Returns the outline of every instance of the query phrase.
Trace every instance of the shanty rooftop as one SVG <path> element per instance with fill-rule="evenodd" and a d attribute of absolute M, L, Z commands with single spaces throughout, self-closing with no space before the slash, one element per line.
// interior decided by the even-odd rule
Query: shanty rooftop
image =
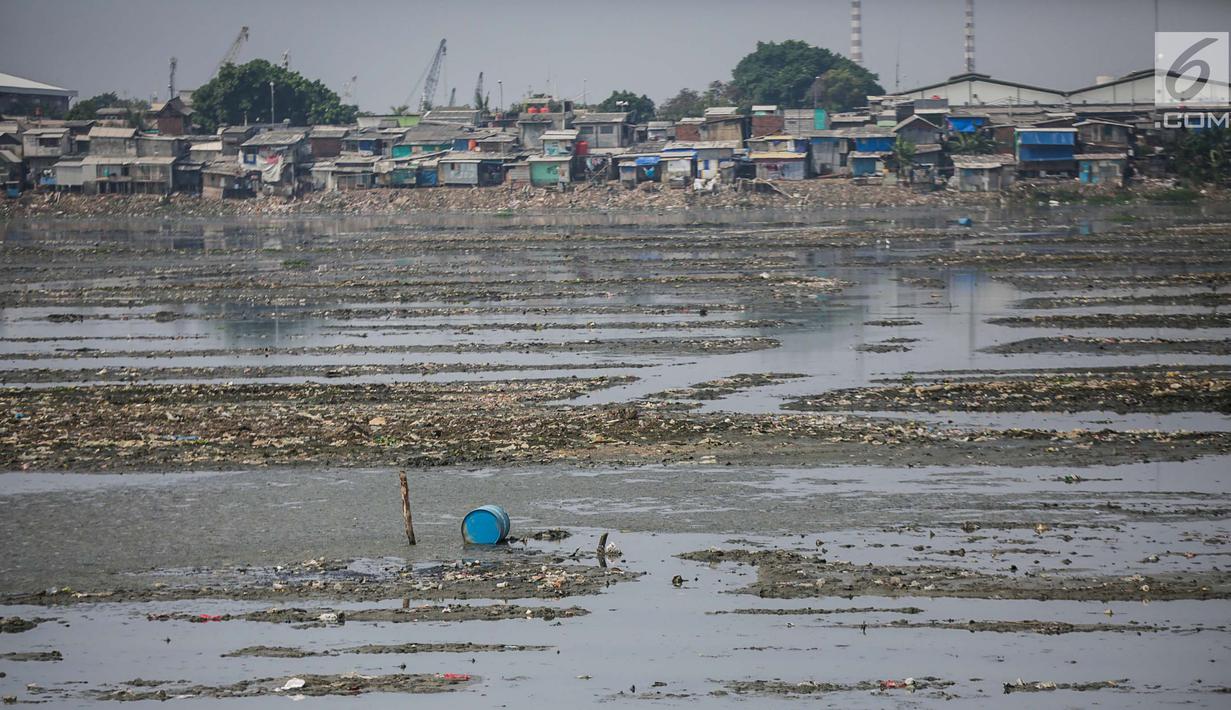
<path fill-rule="evenodd" d="M 258 133 L 243 143 L 242 146 L 283 146 L 292 145 L 305 139 L 305 133 L 301 131 L 275 131 L 277 130 Z"/>

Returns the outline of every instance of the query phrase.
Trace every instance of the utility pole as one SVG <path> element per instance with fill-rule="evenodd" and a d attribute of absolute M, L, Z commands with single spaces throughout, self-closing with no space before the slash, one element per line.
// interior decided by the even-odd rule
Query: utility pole
<path fill-rule="evenodd" d="M 169 101 L 175 97 L 175 79 L 177 64 L 177 58 L 173 56 L 170 59 L 169 78 L 168 87 L 168 96 L 167 100 Z"/>
<path fill-rule="evenodd" d="M 274 95 L 275 84 L 273 81 L 269 81 L 271 111 L 271 124 L 276 124 L 275 99 L 275 93 Z"/>
<path fill-rule="evenodd" d="M 504 111 L 503 88 L 503 81 L 498 79 L 499 95 L 500 104 L 499 108 L 499 112 L 503 115 Z"/>

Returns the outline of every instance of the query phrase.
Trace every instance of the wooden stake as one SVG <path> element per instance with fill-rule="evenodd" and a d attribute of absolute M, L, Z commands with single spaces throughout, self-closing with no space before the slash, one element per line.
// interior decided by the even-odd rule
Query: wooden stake
<path fill-rule="evenodd" d="M 607 564 L 606 555 L 606 546 L 609 533 L 605 532 L 600 535 L 596 555 L 600 567 L 606 568 Z"/>
<path fill-rule="evenodd" d="M 412 546 L 416 545 L 416 539 L 413 527 L 412 516 L 409 499 L 409 490 L 407 476 L 403 470 L 399 475 L 402 506 L 402 510 L 408 544 Z"/>

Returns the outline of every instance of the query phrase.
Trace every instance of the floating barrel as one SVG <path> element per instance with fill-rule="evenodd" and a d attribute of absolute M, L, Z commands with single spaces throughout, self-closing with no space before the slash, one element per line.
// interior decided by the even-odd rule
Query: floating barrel
<path fill-rule="evenodd" d="M 505 541 L 511 529 L 511 521 L 506 511 L 498 505 L 485 505 L 468 512 L 462 522 L 462 531 L 464 542 L 471 544 L 495 544 Z"/>

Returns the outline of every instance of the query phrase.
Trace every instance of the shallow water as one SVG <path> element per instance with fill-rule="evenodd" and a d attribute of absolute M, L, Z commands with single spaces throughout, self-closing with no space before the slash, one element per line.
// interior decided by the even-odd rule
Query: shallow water
<path fill-rule="evenodd" d="M 92 705 L 80 692 L 140 677 L 214 683 L 309 673 L 463 672 L 482 679 L 460 692 L 409 699 L 418 707 L 493 703 L 519 707 L 572 707 L 659 691 L 689 696 L 654 700 L 666 707 L 781 707 L 783 697 L 711 694 L 736 680 L 852 682 L 932 676 L 955 682 L 948 694 L 858 691 L 803 698 L 842 707 L 900 705 L 977 707 L 1223 705 L 1215 689 L 1229 684 L 1231 602 L 1085 602 L 873 597 L 776 600 L 731 593 L 755 579 L 752 568 L 684 562 L 673 555 L 714 546 L 822 550 L 831 559 L 873 564 L 936 564 L 995 574 L 1159 574 L 1225 569 L 1231 530 L 1228 514 L 1231 456 L 1079 468 L 967 465 L 901 468 L 860 465 L 727 466 L 719 453 L 713 460 L 658 466 L 451 467 L 410 472 L 420 545 L 406 553 L 393 469 L 321 469 L 115 474 L 0 473 L 0 591 L 113 587 L 209 569 L 285 564 L 316 557 L 430 563 L 497 554 L 461 547 L 457 521 L 472 506 L 497 501 L 513 515 L 514 533 L 564 526 L 575 536 L 534 549 L 589 550 L 606 530 L 626 553 L 621 565 L 647 575 L 592 596 L 529 604 L 582 605 L 592 613 L 576 620 L 371 624 L 300 630 L 279 624 L 150 622 L 148 612 L 224 613 L 270 606 L 213 600 L 43 608 L 0 606 L 0 614 L 56 618 L 29 632 L 0 636 L 0 652 L 57 649 L 63 662 L 0 662 L 0 694 L 50 699 L 55 706 Z M 82 299 L 31 305 L 10 299 L 0 313 L 0 354 L 9 387 L 23 387 L 22 370 L 148 370 L 156 382 L 325 382 L 302 373 L 266 378 L 210 375 L 218 367 L 447 363 L 547 366 L 541 369 L 339 377 L 328 382 L 443 381 L 631 374 L 637 381 L 583 395 L 572 404 L 618 403 L 741 373 L 798 373 L 805 376 L 698 402 L 703 412 L 777 413 L 788 398 L 936 370 L 1004 371 L 1167 364 L 1226 365 L 1227 357 L 1189 355 L 989 354 L 982 348 L 1029 337 L 1062 335 L 1223 339 L 1231 330 L 1010 328 L 985 322 L 999 316 L 1096 312 L 1199 313 L 1218 309 L 1150 306 L 1023 310 L 1015 303 L 1036 295 L 1092 295 L 1092 290 L 1024 291 L 1000 279 L 1002 268 L 927 262 L 972 253 L 1080 253 L 1111 228 L 1116 209 L 977 210 L 975 231 L 956 229 L 946 210 L 766 212 L 747 216 L 761 236 L 742 242 L 726 228 L 697 226 L 723 215 L 674 213 L 630 215 L 529 215 L 513 220 L 481 215 L 155 221 L 48 221 L 0 226 L 3 248 L 43 244 L 129 248 L 164 278 L 147 281 L 155 302 L 136 300 L 150 273 L 56 273 L 4 287 L 0 293 L 87 290 Z M 943 413 L 879 415 L 963 426 L 1228 431 L 1231 417 L 1215 413 Z M 220 658 L 220 654 L 257 643 L 319 649 L 411 641 L 550 644 L 552 651 L 296 658 Z M 907 628 L 837 628 L 897 620 L 1060 620 L 1074 623 L 1157 624 L 1162 632 L 1042 634 Z M 780 347 L 725 355 L 607 347 L 614 340 L 662 341 L 733 336 L 775 337 Z M 234 273 L 309 283 L 267 303 L 212 282 L 220 262 Z M 1133 275 L 1205 268 L 1120 260 L 1095 267 L 1034 265 L 1010 273 Z M 1003 683 L 1025 681 L 1084 682 L 1125 678 L 1133 690 L 1003 694 Z M 921 614 L 713 615 L 739 608 L 913 607 Z M 1139 208 L 1145 224 L 1167 225 L 1226 219 L 1226 210 L 1204 205 L 1200 210 Z M 769 292 L 761 285 L 781 276 L 838 278 L 850 285 L 839 293 Z M 800 223 L 820 230 L 867 228 L 867 240 L 822 247 L 791 245 Z M 406 301 L 379 289 L 359 295 L 343 282 L 387 274 L 408 281 Z M 318 249 L 346 265 L 286 274 L 283 260 Z M 311 700 L 330 707 L 385 707 L 408 699 L 377 694 Z M 734 271 L 749 277 L 738 284 L 637 280 L 647 275 L 710 276 Z M 481 232 L 498 227 L 508 234 L 564 234 L 541 242 L 482 243 Z M 364 352 L 372 347 L 459 347 L 500 344 L 493 352 Z M 856 348 L 894 338 L 914 338 L 907 352 L 870 353 Z M 1098 290 L 1099 295 L 1194 292 L 1195 286 Z M 704 321 L 784 321 L 775 327 L 692 326 Z M 200 368 L 186 377 L 156 377 L 153 368 Z M 353 346 L 348 352 L 287 353 L 284 349 Z M 575 343 L 573 351 L 534 351 L 539 343 Z M 429 229 L 437 251 L 416 245 L 417 230 Z M 438 282 L 466 286 L 460 297 L 437 292 Z M 1137 248 L 1099 243 L 1098 249 L 1121 256 Z M 83 314 L 81 322 L 48 322 L 51 314 Z M 911 319 L 912 325 L 867 325 L 883 319 Z M 910 228 L 933 230 L 917 238 L 895 238 Z M 273 700 L 227 700 L 261 708 Z"/>

